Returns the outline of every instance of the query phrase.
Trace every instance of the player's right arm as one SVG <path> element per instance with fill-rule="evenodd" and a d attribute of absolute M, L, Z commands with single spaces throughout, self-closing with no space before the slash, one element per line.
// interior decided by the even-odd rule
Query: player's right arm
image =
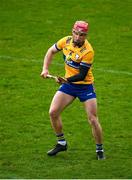
<path fill-rule="evenodd" d="M 48 68 L 49 70 L 49 65 L 50 65 L 53 58 L 54 54 L 62 50 L 65 45 L 67 37 L 65 37 L 61 39 L 55 44 L 49 48 L 44 58 L 43 67 L 43 71 L 42 69 L 41 76 L 44 78 L 46 78 L 49 73 Z"/>
<path fill-rule="evenodd" d="M 53 58 L 54 54 L 58 52 L 57 47 L 56 49 L 55 45 L 54 45 L 50 47 L 47 52 L 44 58 L 43 64 L 43 68 L 41 74 L 42 77 L 45 78 L 46 78 L 46 77 L 49 73 L 49 69 L 48 71 L 49 67 L 49 65 L 50 65 Z"/>

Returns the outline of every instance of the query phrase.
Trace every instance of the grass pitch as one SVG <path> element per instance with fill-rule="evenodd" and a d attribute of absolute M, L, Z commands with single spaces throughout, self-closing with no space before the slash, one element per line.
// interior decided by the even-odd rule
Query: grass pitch
<path fill-rule="evenodd" d="M 132 31 L 131 12 L 132 0 L 127 0 L 123 1 L 119 0 L 90 0 L 92 1 L 79 0 L 63 1 L 59 0 L 55 1 L 51 0 L 18 0 L 0 0 L 0 97 L 0 178 L 9 178 L 21 179 L 25 178 L 52 179 L 96 179 L 100 178 L 111 179 L 117 179 L 121 178 L 132 179 L 132 158 L 131 154 L 132 140 L 132 123 L 131 119 L 132 99 L 131 91 L 132 87 L 132 72 L 131 61 L 132 53 L 131 49 Z M 64 36 L 71 34 L 71 29 L 74 21 L 81 19 L 88 20 L 90 24 L 90 30 L 88 38 L 95 51 L 94 72 L 97 97 L 98 97 L 99 112 L 99 116 L 104 132 L 104 145 L 107 159 L 104 161 L 99 161 L 95 160 L 95 145 L 91 135 L 91 130 L 87 122 L 85 113 L 82 104 L 77 100 L 69 107 L 64 111 L 62 115 L 65 135 L 69 145 L 68 152 L 59 154 L 55 157 L 47 157 L 46 153 L 55 143 L 56 139 L 50 125 L 48 113 L 48 109 L 52 98 L 58 86 L 54 81 L 41 79 L 40 74 L 42 67 L 43 57 L 48 48 L 59 39 Z M 50 69 L 50 73 L 64 75 L 62 55 L 58 54 L 55 58 Z"/>

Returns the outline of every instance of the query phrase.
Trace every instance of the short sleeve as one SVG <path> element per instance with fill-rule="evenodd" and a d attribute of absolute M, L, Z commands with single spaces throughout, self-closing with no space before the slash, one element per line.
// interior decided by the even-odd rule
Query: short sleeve
<path fill-rule="evenodd" d="M 57 42 L 55 45 L 56 49 L 58 50 L 62 50 L 64 47 L 66 43 L 66 37 L 63 38 L 58 41 Z"/>

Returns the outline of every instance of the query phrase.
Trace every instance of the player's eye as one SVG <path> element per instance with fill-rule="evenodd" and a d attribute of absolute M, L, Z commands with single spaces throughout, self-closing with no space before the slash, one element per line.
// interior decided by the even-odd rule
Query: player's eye
<path fill-rule="evenodd" d="M 74 31 L 72 32 L 76 35 L 78 35 L 78 32 Z"/>
<path fill-rule="evenodd" d="M 82 36 L 86 35 L 83 33 L 78 34 L 81 36 Z"/>
<path fill-rule="evenodd" d="M 78 31 L 73 31 L 74 34 L 77 35 L 82 36 L 80 37 L 85 36 L 86 36 L 86 33 L 76 32 Z"/>

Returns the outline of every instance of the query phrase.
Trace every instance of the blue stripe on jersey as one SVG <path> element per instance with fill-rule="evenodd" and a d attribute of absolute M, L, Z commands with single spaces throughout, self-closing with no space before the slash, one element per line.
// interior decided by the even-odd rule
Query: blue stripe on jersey
<path fill-rule="evenodd" d="M 79 69 L 80 63 L 74 62 L 71 58 L 70 60 L 66 60 L 66 56 L 63 54 L 64 59 L 65 63 L 71 67 L 76 68 L 74 69 Z"/>
<path fill-rule="evenodd" d="M 57 44 L 55 44 L 55 48 L 59 51 L 60 51 L 62 50 L 57 47 Z"/>
<path fill-rule="evenodd" d="M 77 63 L 71 60 L 69 61 L 65 61 L 67 65 L 68 65 L 76 69 L 79 69 L 80 63 Z"/>
<path fill-rule="evenodd" d="M 80 65 L 82 66 L 91 67 L 92 64 L 88 64 L 88 63 L 81 62 Z"/>

